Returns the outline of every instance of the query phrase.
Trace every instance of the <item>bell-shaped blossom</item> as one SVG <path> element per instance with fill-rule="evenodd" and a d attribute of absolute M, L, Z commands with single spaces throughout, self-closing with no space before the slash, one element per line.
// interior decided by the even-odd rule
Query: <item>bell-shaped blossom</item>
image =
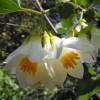
<path fill-rule="evenodd" d="M 56 65 L 55 62 L 59 62 L 57 64 L 59 68 L 63 68 L 62 74 L 63 73 L 61 76 L 58 72 L 59 79 L 59 81 L 60 79 L 62 83 L 62 80 L 61 79 L 65 80 L 63 79 L 65 79 L 65 75 L 68 73 L 70 75 L 77 78 L 83 78 L 83 75 L 84 71 L 82 63 L 80 57 L 81 59 L 79 52 L 71 46 L 73 45 L 74 46 L 75 45 L 74 42 L 70 41 L 66 42 L 70 44 L 70 42 L 72 42 L 70 46 L 68 46 L 68 47 L 64 45 L 65 39 L 62 39 L 60 43 L 58 41 L 56 45 L 59 45 L 59 49 L 60 47 L 58 54 L 57 52 L 57 56 L 56 61 L 55 61 L 51 63 L 50 64 L 51 60 L 46 62 L 48 63 L 47 64 L 48 68 L 52 66 L 56 67 L 54 66 Z M 58 80 L 54 80 L 54 81 L 58 81 Z M 60 77 L 64 76 L 63 77 L 63 78 Z M 65 73 L 66 71 L 66 74 Z"/>
<path fill-rule="evenodd" d="M 51 88 L 55 86 L 56 85 L 62 85 L 65 78 L 67 74 L 65 68 L 63 67 L 62 66 L 60 62 L 57 62 L 59 61 L 55 59 L 56 57 L 57 51 L 56 53 L 56 48 L 60 46 L 58 45 L 57 47 L 56 45 L 54 49 L 51 49 L 52 46 L 51 45 L 47 40 L 45 43 L 44 49 L 41 45 L 41 40 L 30 37 L 27 41 L 18 48 L 8 56 L 6 60 L 5 59 L 6 65 L 6 69 L 8 69 L 11 73 L 12 74 L 16 74 L 17 78 L 19 82 L 22 87 L 33 86 L 43 85 L 49 87 L 47 88 Z M 58 39 L 55 39 L 55 43 L 57 43 Z M 47 64 L 50 64 L 50 66 L 47 66 Z M 48 48 L 45 47 L 47 46 Z M 60 76 L 60 80 L 59 78 Z"/>

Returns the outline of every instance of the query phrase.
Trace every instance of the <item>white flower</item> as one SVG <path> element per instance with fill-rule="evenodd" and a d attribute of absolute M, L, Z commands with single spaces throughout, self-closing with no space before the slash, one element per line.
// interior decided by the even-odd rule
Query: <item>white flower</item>
<path fill-rule="evenodd" d="M 77 25 L 75 29 L 76 29 L 77 32 L 80 32 L 81 30 L 81 25 Z"/>
<path fill-rule="evenodd" d="M 58 76 L 57 74 L 58 78 L 55 79 L 59 79 L 59 80 L 53 80 L 55 81 L 59 81 L 58 84 L 59 82 L 61 83 L 62 82 L 63 79 L 63 82 L 65 78 L 67 73 L 72 76 L 78 78 L 83 78 L 84 69 L 83 68 L 82 61 L 81 63 L 79 52 L 76 51 L 78 50 L 76 50 L 70 47 L 72 47 L 72 45 L 76 45 L 72 43 L 71 44 L 69 48 L 69 46 L 67 47 L 64 42 L 67 40 L 63 39 L 62 40 L 60 43 L 60 45 L 58 41 L 56 45 L 59 45 L 60 50 L 59 51 L 57 54 L 57 57 L 55 61 L 53 63 L 50 59 L 50 61 L 47 61 L 47 64 L 48 68 L 52 66 L 56 67 L 54 66 L 56 65 L 57 66 L 58 64 L 59 69 L 60 70 L 64 70 L 60 72 L 62 73 L 61 74 L 57 72 Z M 67 42 L 69 45 L 71 41 L 70 41 Z M 55 63 L 56 61 L 57 63 L 57 64 Z M 52 63 L 49 63 L 50 62 Z M 60 79 L 61 81 L 61 82 L 60 81 Z"/>
<path fill-rule="evenodd" d="M 22 45 L 18 48 L 12 53 L 9 55 L 5 61 L 6 63 L 6 69 L 8 69 L 11 73 L 12 74 L 16 74 L 17 77 L 19 82 L 22 87 L 33 86 L 43 85 L 49 87 L 47 88 L 52 88 L 56 85 L 62 85 L 63 82 L 66 76 L 66 71 L 64 67 L 63 68 L 60 62 L 59 62 L 55 59 L 53 59 L 57 57 L 56 56 L 55 54 L 57 54 L 56 49 L 50 49 L 50 47 L 52 47 L 48 41 L 45 45 L 45 48 L 42 48 L 41 44 L 37 41 L 32 39 L 28 41 L 29 42 Z M 46 50 L 46 46 L 48 45 L 48 50 Z M 59 47 L 59 45 L 55 46 L 58 47 Z M 50 66 L 46 65 L 49 64 L 50 64 Z M 55 44 L 57 41 L 56 39 Z M 52 55 L 51 53 L 52 51 Z"/>
<path fill-rule="evenodd" d="M 68 48 L 72 48 L 76 50 L 80 56 L 81 62 L 84 63 L 82 62 L 92 63 L 96 61 L 96 56 L 95 58 L 96 54 L 95 49 L 93 45 L 90 43 L 88 39 L 84 37 L 84 38 L 70 37 L 71 38 L 64 39 L 63 42 L 63 46 Z"/>

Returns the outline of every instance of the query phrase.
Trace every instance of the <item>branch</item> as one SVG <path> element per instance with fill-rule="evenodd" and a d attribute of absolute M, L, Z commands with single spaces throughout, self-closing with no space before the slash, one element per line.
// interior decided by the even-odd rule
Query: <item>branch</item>
<path fill-rule="evenodd" d="M 43 14 L 44 18 L 45 18 L 49 25 L 53 30 L 56 35 L 57 35 L 58 32 L 57 31 L 54 26 L 51 22 L 46 14 Z M 40 3 L 39 0 L 36 0 L 37 6 L 38 4 L 39 9 L 41 12 L 45 12 Z"/>

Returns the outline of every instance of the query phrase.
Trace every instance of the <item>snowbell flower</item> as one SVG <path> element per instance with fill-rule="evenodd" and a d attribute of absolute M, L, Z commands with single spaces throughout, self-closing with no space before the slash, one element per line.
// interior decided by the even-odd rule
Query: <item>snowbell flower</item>
<path fill-rule="evenodd" d="M 33 86 L 42 85 L 46 86 L 50 88 L 53 87 L 59 83 L 60 86 L 63 82 L 66 76 L 66 71 L 64 67 L 60 66 L 59 67 L 60 63 L 56 60 L 55 61 L 56 55 L 56 48 L 54 49 L 51 48 L 50 42 L 48 42 L 48 39 L 50 38 L 45 37 L 47 38 L 45 42 L 44 48 L 42 48 L 41 44 L 41 40 L 38 39 L 30 35 L 29 37 L 24 44 L 23 44 L 8 56 L 6 60 L 5 59 L 6 65 L 6 69 L 8 69 L 11 73 L 12 74 L 16 74 L 16 76 L 19 82 L 22 87 Z M 53 65 L 48 67 L 47 64 L 48 62 L 52 64 Z M 57 42 L 56 40 L 55 44 Z M 45 36 L 47 36 L 46 34 Z"/>
<path fill-rule="evenodd" d="M 89 41 L 85 38 L 84 38 L 71 37 L 66 39 L 64 38 L 63 37 L 61 44 L 60 43 L 61 47 L 60 45 L 61 49 L 60 52 L 58 54 L 57 59 L 59 63 L 59 66 L 65 68 L 67 74 L 69 74 L 71 76 L 78 78 L 83 78 L 84 69 L 82 63 L 85 62 L 90 63 L 95 62 L 95 56 L 94 49 L 93 45 L 89 43 Z M 50 61 L 46 61 L 48 62 L 48 67 L 52 66 L 54 65 L 55 67 L 55 62 Z"/>
<path fill-rule="evenodd" d="M 63 68 L 62 70 L 60 69 L 62 74 L 61 73 L 61 77 L 57 71 L 57 73 L 59 77 L 58 76 L 55 80 L 51 80 L 54 82 L 58 82 L 56 83 L 61 84 L 62 80 L 63 82 L 66 77 L 66 74 L 68 74 L 74 77 L 78 78 L 82 78 L 83 76 L 84 71 L 81 60 L 80 61 L 80 56 L 78 52 L 76 51 L 78 50 L 76 50 L 72 48 L 71 49 L 72 45 L 69 49 L 69 45 L 68 47 L 63 44 L 65 44 L 65 40 L 63 39 L 62 38 L 60 44 L 58 41 L 55 45 L 57 46 L 57 44 L 60 49 L 58 50 L 57 57 L 55 60 L 48 60 L 47 58 L 46 62 L 47 68 L 52 68 L 54 65 L 54 67 L 57 66 L 60 68 Z M 72 43 L 70 44 L 75 45 L 74 42 L 70 41 L 66 42 L 68 43 Z M 54 74 L 51 69 L 52 76 L 52 78 Z M 53 38 L 57 38 L 58 37 L 52 36 Z"/>

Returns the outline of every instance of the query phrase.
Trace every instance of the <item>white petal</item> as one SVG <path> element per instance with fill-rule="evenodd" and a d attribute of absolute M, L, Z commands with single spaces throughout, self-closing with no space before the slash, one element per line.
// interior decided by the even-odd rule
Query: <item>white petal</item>
<path fill-rule="evenodd" d="M 95 48 L 98 49 L 100 48 L 100 29 L 96 28 L 97 29 L 92 30 L 92 39 L 91 40 Z"/>
<path fill-rule="evenodd" d="M 80 60 L 81 59 L 75 59 L 77 66 L 76 64 L 73 69 L 73 66 L 68 65 L 70 66 L 66 66 L 67 73 L 72 76 L 78 78 L 82 78 L 83 76 L 84 71 L 83 66 Z M 75 49 L 63 47 L 62 52 L 60 56 L 59 61 L 62 57 L 62 56 L 73 51 L 74 52 L 78 54 L 78 53 Z M 69 59 L 72 60 L 72 56 L 71 59 L 69 55 Z M 67 62 L 68 62 L 66 58 L 65 60 Z M 74 60 L 74 59 L 73 58 L 73 60 Z"/>
<path fill-rule="evenodd" d="M 11 60 L 16 56 L 21 53 L 23 46 L 22 45 L 15 50 L 6 58 L 5 62 L 7 63 Z"/>
<path fill-rule="evenodd" d="M 17 77 L 21 86 L 24 87 L 33 86 L 37 86 L 42 84 L 40 84 L 38 83 L 40 82 L 43 84 L 42 85 L 46 85 L 46 84 L 50 79 L 51 81 L 51 78 L 48 73 L 45 67 L 43 62 L 41 62 L 39 63 L 38 64 L 37 72 L 33 75 L 30 74 L 22 71 L 18 68 L 20 67 L 18 67 L 17 72 Z"/>
<path fill-rule="evenodd" d="M 59 61 L 52 59 L 48 59 L 50 60 L 44 60 L 44 62 L 40 63 L 39 64 L 38 69 L 35 75 L 32 75 L 32 76 L 27 73 L 23 72 L 19 69 L 17 69 L 17 77 L 21 86 L 24 87 L 31 86 L 34 85 L 32 86 L 42 85 L 40 84 L 36 84 L 40 81 L 44 84 L 41 84 L 51 89 L 55 87 L 57 85 L 62 85 L 65 79 L 67 74 L 66 71 L 67 71 L 62 65 Z"/>
<path fill-rule="evenodd" d="M 69 68 L 67 69 L 67 73 L 72 76 L 77 78 L 81 78 L 79 79 L 83 78 L 84 70 L 83 66 L 80 61 L 78 63 L 77 61 L 77 66 L 76 66 L 73 68 Z"/>
<path fill-rule="evenodd" d="M 85 22 L 82 22 L 81 24 L 83 27 L 84 28 L 88 26 Z"/>
<path fill-rule="evenodd" d="M 81 38 L 73 37 L 69 37 L 71 38 L 63 39 L 63 46 L 66 46 L 67 48 L 71 48 L 84 51 L 89 51 L 94 50 L 94 46 L 89 42 L 87 38 Z"/>
<path fill-rule="evenodd" d="M 64 81 L 65 80 L 67 75 L 67 71 L 65 67 L 61 64 L 59 60 L 53 59 L 49 59 L 45 60 L 47 63 L 47 70 L 52 79 L 52 81 L 48 82 L 55 85 L 62 85 Z M 45 65 L 45 67 L 46 67 L 46 66 Z"/>
<path fill-rule="evenodd" d="M 77 25 L 79 26 L 75 26 L 77 27 L 75 28 L 77 32 L 80 32 L 81 30 L 81 25 Z"/>
<path fill-rule="evenodd" d="M 86 52 L 82 51 L 78 51 L 80 55 L 81 61 L 82 63 L 86 62 L 87 63 L 92 63 L 96 62 L 96 53 L 94 52 L 88 51 Z"/>
<path fill-rule="evenodd" d="M 42 47 L 41 45 L 40 47 L 40 45 L 36 43 L 32 43 L 32 44 L 29 48 L 29 52 L 28 50 L 29 54 L 28 55 L 31 61 L 33 60 L 34 61 L 41 61 L 47 54 L 47 53 Z"/>
<path fill-rule="evenodd" d="M 15 56 L 11 59 L 9 60 L 8 60 L 5 66 L 5 68 L 9 71 L 10 71 L 11 74 L 16 74 L 16 68 L 17 68 L 20 61 L 24 56 L 25 55 L 19 54 Z"/>

